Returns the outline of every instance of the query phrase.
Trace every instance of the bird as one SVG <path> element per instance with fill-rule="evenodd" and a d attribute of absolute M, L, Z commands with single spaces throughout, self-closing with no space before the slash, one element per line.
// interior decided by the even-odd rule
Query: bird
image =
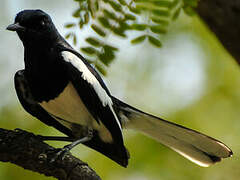
<path fill-rule="evenodd" d="M 56 28 L 50 16 L 40 9 L 27 9 L 18 13 L 15 18 L 14 23 L 7 26 L 7 30 L 11 31 L 15 31 L 22 42 L 24 49 L 24 60 L 25 68 L 16 72 L 14 79 L 16 94 L 22 106 L 27 112 L 47 125 L 55 128 L 67 136 L 40 136 L 43 141 L 53 140 L 58 141 L 67 141 L 71 143 L 59 149 L 57 153 L 59 157 L 64 157 L 64 154 L 79 144 L 83 144 L 103 154 L 123 167 L 127 167 L 130 156 L 123 139 L 123 129 L 132 129 L 140 132 L 154 139 L 158 142 L 168 147 L 199 166 L 207 167 L 233 155 L 232 150 L 222 142 L 204 134 L 142 111 L 120 100 L 112 95 L 99 74 L 94 67 L 62 37 Z"/>

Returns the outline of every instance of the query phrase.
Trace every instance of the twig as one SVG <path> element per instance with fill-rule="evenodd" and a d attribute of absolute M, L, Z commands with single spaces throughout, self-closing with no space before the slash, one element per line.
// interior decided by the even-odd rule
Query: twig
<path fill-rule="evenodd" d="M 59 159 L 51 163 L 50 160 L 55 154 L 54 148 L 43 142 L 39 138 L 33 134 L 22 130 L 8 130 L 0 128 L 0 161 L 6 162 L 10 162 L 29 170 L 43 174 L 47 176 L 52 176 L 60 180 L 100 180 L 100 177 L 85 163 L 70 154 L 66 154 L 62 160 Z M 47 152 L 53 152 L 51 153 L 45 153 Z"/>

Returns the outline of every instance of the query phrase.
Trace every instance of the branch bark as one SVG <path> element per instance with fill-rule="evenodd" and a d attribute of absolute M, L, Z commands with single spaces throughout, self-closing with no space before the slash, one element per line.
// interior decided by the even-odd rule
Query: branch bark
<path fill-rule="evenodd" d="M 70 153 L 65 155 L 63 160 L 57 160 L 53 162 L 48 161 L 56 154 L 52 150 L 56 149 L 41 141 L 38 137 L 31 133 L 21 130 L 7 130 L 0 128 L 0 161 L 5 162 L 10 162 L 29 170 L 43 174 L 47 176 L 52 176 L 60 180 L 100 180 L 100 178 L 87 164 L 73 156 Z M 54 153 L 45 153 L 50 151 Z"/>
<path fill-rule="evenodd" d="M 197 11 L 199 15 L 205 22 L 208 26 L 216 35 L 222 44 L 235 59 L 240 65 L 240 1 L 238 0 L 200 0 L 198 4 Z"/>

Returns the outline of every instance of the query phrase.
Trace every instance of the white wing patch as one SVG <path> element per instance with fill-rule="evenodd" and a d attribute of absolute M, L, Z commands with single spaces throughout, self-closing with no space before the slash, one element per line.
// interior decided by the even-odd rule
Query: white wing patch
<path fill-rule="evenodd" d="M 108 95 L 94 75 L 93 75 L 87 67 L 82 60 L 81 60 L 74 54 L 68 51 L 64 51 L 63 50 L 62 55 L 65 61 L 70 63 L 81 72 L 82 72 L 82 78 L 92 85 L 99 98 L 102 103 L 104 107 L 108 105 L 113 113 L 116 120 L 120 129 L 122 130 L 120 123 L 113 109 L 112 104 L 113 104 L 112 100 Z"/>
<path fill-rule="evenodd" d="M 112 101 L 110 97 L 107 94 L 93 74 L 91 73 L 87 67 L 77 56 L 72 53 L 68 51 L 64 51 L 63 50 L 62 55 L 65 61 L 69 62 L 76 68 L 81 72 L 82 72 L 82 78 L 88 82 L 88 83 L 92 85 L 98 96 L 102 102 L 103 106 L 110 105 L 112 105 Z"/>

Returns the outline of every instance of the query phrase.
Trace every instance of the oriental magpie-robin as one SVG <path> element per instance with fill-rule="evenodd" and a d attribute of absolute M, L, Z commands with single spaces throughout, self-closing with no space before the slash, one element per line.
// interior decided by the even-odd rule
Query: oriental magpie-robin
<path fill-rule="evenodd" d="M 232 155 L 232 151 L 220 141 L 193 130 L 164 120 L 141 111 L 123 102 L 112 96 L 100 76 L 90 64 L 76 51 L 70 46 L 58 32 L 53 23 L 49 15 L 41 10 L 24 10 L 17 14 L 14 24 L 9 25 L 7 29 L 11 31 L 16 31 L 24 46 L 24 55 L 25 69 L 18 71 L 15 75 L 15 87 L 19 100 L 26 111 L 37 118 L 44 123 L 55 128 L 68 136 L 66 137 L 57 137 L 41 136 L 43 140 L 49 140 L 70 141 L 71 143 L 60 150 L 58 155 L 62 155 L 78 144 L 81 143 L 94 149 L 105 155 L 126 168 L 128 163 L 129 155 L 127 150 L 124 145 L 122 133 L 122 128 L 138 130 L 149 136 L 172 149 L 191 161 L 201 166 L 208 166 Z"/>

